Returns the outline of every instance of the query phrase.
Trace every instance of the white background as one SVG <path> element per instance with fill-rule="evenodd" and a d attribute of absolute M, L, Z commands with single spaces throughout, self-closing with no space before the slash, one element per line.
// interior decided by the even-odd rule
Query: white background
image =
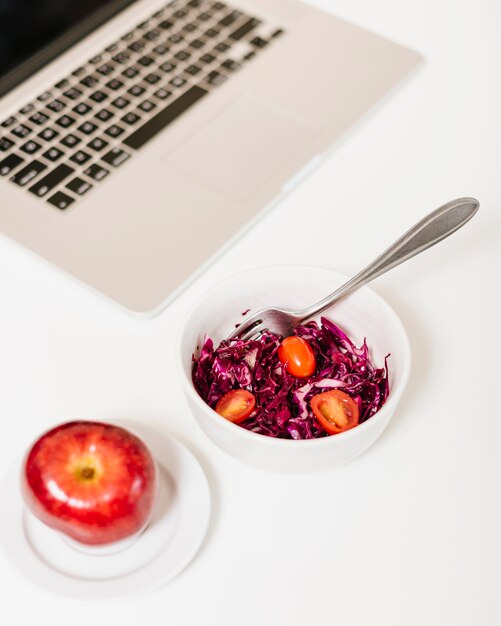
<path fill-rule="evenodd" d="M 426 58 L 421 68 L 343 138 L 327 161 L 154 321 L 138 321 L 106 303 L 3 238 L 0 243 L 0 474 L 5 470 L 43 428 L 71 418 L 145 420 L 179 437 L 197 454 L 209 476 L 214 512 L 205 544 L 187 570 L 162 589 L 139 599 L 84 603 L 51 595 L 33 586 L 0 554 L 0 603 L 7 624 L 80 625 L 101 624 L 213 624 L 218 626 L 319 625 L 493 626 L 500 623 L 501 504 L 500 299 L 501 235 L 499 206 L 501 201 L 501 4 L 495 0 L 315 0 L 316 5 L 419 51 Z M 193 298 L 214 282 L 234 272 L 267 263 L 302 262 L 353 274 L 424 214 L 452 198 L 464 195 L 478 196 L 482 207 L 473 221 L 447 241 L 377 280 L 373 286 L 397 310 L 408 330 L 414 355 L 410 383 L 394 419 L 379 441 L 361 457 L 334 472 L 299 477 L 268 474 L 243 466 L 220 452 L 199 432 L 182 396 L 173 353 L 177 328 Z M 0 502 L 0 516 L 9 516 L 9 502 Z"/>

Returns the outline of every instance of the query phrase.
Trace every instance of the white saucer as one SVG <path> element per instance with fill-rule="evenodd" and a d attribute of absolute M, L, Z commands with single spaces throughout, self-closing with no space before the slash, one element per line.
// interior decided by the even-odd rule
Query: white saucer
<path fill-rule="evenodd" d="M 21 457 L 8 469 L 0 483 L 0 501 L 9 503 L 8 513 L 0 517 L 0 544 L 13 562 L 30 580 L 52 592 L 82 599 L 99 599 L 133 595 L 156 588 L 174 578 L 194 557 L 205 536 L 210 516 L 210 493 L 206 476 L 197 460 L 188 449 L 175 439 L 154 431 L 143 425 L 120 423 L 143 439 L 158 462 L 161 480 L 159 498 L 152 521 L 143 533 L 114 553 L 81 550 L 72 545 L 61 535 L 43 524 L 28 511 L 21 496 L 19 484 L 22 461 Z"/>

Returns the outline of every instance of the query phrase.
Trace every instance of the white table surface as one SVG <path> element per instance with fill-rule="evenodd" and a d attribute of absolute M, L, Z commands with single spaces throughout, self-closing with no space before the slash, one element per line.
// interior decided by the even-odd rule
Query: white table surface
<path fill-rule="evenodd" d="M 10 563 L 0 555 L 0 596 L 2 623 L 50 625 L 154 624 L 238 626 L 276 625 L 487 626 L 500 624 L 501 500 L 500 304 L 501 100 L 501 4 L 496 0 L 315 0 L 316 5 L 416 49 L 426 58 L 421 68 L 340 141 L 328 160 L 155 320 L 139 321 L 114 308 L 5 239 L 0 239 L 0 474 L 9 466 L 43 428 L 71 418 L 107 419 L 119 417 L 144 420 L 180 438 L 197 454 L 209 477 L 214 511 L 206 541 L 191 566 L 165 587 L 140 599 L 86 603 L 49 594 L 27 582 Z M 350 273 L 358 270 L 425 213 L 448 200 L 463 195 L 478 196 L 482 209 L 472 222 L 447 241 L 377 280 L 372 287 L 393 305 L 409 331 L 413 354 L 412 378 L 395 418 L 378 442 L 358 459 L 333 472 L 297 477 L 269 474 L 241 465 L 214 447 L 198 429 L 182 396 L 172 347 L 178 326 L 192 300 L 208 286 L 231 273 L 266 263 L 302 262 Z M 0 515 L 9 515 L 9 502 L 0 502 Z"/>

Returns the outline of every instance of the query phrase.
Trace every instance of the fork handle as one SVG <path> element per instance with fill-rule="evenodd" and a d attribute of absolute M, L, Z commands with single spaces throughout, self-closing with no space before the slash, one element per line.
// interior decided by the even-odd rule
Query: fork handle
<path fill-rule="evenodd" d="M 396 266 L 439 242 L 453 233 L 470 220 L 478 210 L 479 203 L 476 199 L 467 197 L 453 200 L 440 207 L 418 222 L 371 263 L 352 278 L 331 294 L 316 304 L 304 310 L 299 313 L 301 320 L 317 315 L 332 305 L 335 301 L 357 289 Z"/>

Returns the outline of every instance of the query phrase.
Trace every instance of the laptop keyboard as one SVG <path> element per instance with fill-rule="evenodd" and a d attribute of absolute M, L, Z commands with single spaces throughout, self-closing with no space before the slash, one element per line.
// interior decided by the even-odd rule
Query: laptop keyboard
<path fill-rule="evenodd" d="M 115 42 L 32 101 L 25 104 L 18 113 L 0 122 L 0 175 L 60 210 L 65 209 L 87 194 L 131 157 L 152 138 L 208 94 L 228 80 L 282 34 L 284 30 L 223 3 L 210 0 L 174 0 Z"/>

